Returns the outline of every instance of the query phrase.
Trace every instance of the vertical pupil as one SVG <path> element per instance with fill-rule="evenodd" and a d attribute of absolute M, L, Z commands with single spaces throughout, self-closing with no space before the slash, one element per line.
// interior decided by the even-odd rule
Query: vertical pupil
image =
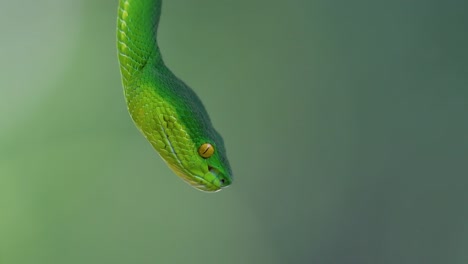
<path fill-rule="evenodd" d="M 198 151 L 200 155 L 201 156 L 205 158 L 209 158 L 214 153 L 214 149 L 212 145 L 208 143 L 204 143 L 206 144 L 201 145 Z"/>
<path fill-rule="evenodd" d="M 206 145 L 205 148 L 204 152 L 202 153 L 205 154 L 210 150 L 211 146 L 210 145 Z"/>

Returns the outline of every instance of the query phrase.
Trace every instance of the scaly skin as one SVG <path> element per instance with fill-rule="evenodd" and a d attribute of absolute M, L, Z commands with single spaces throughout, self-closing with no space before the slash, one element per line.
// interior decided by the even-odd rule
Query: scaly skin
<path fill-rule="evenodd" d="M 119 0 L 118 25 L 117 36 L 120 67 L 125 96 L 129 112 L 135 124 L 172 170 L 179 176 L 194 187 L 204 191 L 216 191 L 231 184 L 232 180 L 232 174 L 226 154 L 222 137 L 213 127 L 206 111 L 198 96 L 183 82 L 174 75 L 164 64 L 157 43 L 157 28 L 161 11 L 161 0 Z M 199 149 L 205 143 L 211 144 L 214 148 L 214 153 L 208 158 L 200 156 Z"/>

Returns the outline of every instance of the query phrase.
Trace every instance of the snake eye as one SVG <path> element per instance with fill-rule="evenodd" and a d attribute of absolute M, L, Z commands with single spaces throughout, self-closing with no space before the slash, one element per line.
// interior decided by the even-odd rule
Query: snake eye
<path fill-rule="evenodd" d="M 214 153 L 214 148 L 211 144 L 207 143 L 205 143 L 201 145 L 198 150 L 199 155 L 204 158 L 208 158 L 212 156 Z"/>

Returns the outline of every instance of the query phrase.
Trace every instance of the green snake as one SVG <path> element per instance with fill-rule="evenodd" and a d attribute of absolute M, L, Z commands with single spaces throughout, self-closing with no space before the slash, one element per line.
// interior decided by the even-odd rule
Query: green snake
<path fill-rule="evenodd" d="M 175 173 L 195 188 L 208 192 L 218 191 L 232 183 L 232 172 L 227 158 L 223 139 L 213 127 L 207 112 L 199 98 L 191 88 L 173 74 L 163 61 L 157 42 L 157 31 L 161 10 L 162 0 L 119 0 L 119 5 L 117 27 L 117 38 L 118 56 L 125 97 L 129 113 L 137 127 L 162 158 Z"/>

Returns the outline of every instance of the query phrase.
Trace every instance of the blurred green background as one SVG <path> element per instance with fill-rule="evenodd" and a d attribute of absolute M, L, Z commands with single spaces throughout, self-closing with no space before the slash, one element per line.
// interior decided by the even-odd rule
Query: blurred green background
<path fill-rule="evenodd" d="M 204 102 L 216 127 L 224 137 L 235 178 L 234 186 L 215 194 L 202 193 L 185 184 L 171 172 L 133 125 L 125 106 L 115 47 L 117 1 L 68 0 L 18 1 L 0 0 L 0 260 L 0 264 L 111 263 L 447 263 L 468 264 L 468 21 L 466 1 L 438 1 L 218 0 L 165 0 L 159 42 L 167 65 L 197 92 Z"/>

